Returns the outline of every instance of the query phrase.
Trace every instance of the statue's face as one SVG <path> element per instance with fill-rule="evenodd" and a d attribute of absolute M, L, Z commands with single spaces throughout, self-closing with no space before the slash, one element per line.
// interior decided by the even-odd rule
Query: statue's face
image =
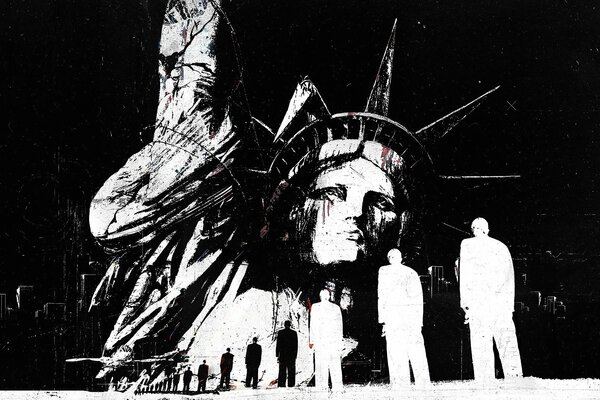
<path fill-rule="evenodd" d="M 373 256 L 375 251 L 386 251 L 395 246 L 399 233 L 401 217 L 405 210 L 399 209 L 393 184 L 385 172 L 366 159 L 360 158 L 321 172 L 313 182 L 295 219 L 297 237 L 303 250 L 302 258 L 325 266 L 345 262 L 353 262 L 365 257 Z"/>

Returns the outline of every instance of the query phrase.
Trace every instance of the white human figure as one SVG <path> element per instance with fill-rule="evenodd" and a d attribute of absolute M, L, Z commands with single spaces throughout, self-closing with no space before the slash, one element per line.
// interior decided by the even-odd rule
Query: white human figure
<path fill-rule="evenodd" d="M 423 323 L 423 298 L 421 284 L 418 274 L 412 269 L 402 264 L 402 253 L 397 249 L 393 249 L 388 252 L 388 260 L 390 265 L 383 266 L 379 269 L 378 280 L 378 318 L 383 327 L 386 343 L 390 384 L 394 387 L 410 385 L 410 378 L 409 361 L 413 371 L 416 385 L 422 386 L 430 383 L 428 364 L 421 330 Z"/>
<path fill-rule="evenodd" d="M 522 376 L 521 360 L 512 315 L 514 308 L 515 285 L 512 259 L 508 248 L 501 242 L 488 236 L 489 229 L 487 221 L 482 218 L 476 218 L 472 223 L 471 227 L 474 237 L 462 241 L 460 253 L 460 284 L 461 306 L 465 312 L 465 323 L 469 323 L 474 374 L 476 380 L 495 380 L 493 341 L 495 341 L 506 378 Z"/>
<path fill-rule="evenodd" d="M 341 390 L 343 385 L 341 362 L 343 339 L 343 327 L 342 316 L 340 307 L 330 301 L 330 292 L 326 289 L 322 289 L 319 295 L 321 301 L 312 305 L 310 315 L 310 343 L 315 353 L 315 386 L 322 390 L 327 390 L 329 374 L 331 375 L 332 390 Z"/>

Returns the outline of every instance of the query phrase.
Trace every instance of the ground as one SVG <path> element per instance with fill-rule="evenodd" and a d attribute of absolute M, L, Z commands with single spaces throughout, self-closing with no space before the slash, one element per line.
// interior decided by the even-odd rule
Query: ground
<path fill-rule="evenodd" d="M 458 382 L 437 382 L 424 389 L 391 390 L 390 385 L 345 386 L 343 391 L 338 393 L 323 393 L 307 388 L 261 389 L 254 390 L 242 388 L 216 394 L 148 394 L 136 395 L 125 393 L 103 392 L 63 391 L 8 391 L 1 394 L 4 400 L 20 399 L 32 400 L 43 399 L 87 400 L 106 399 L 172 400 L 195 399 L 217 399 L 221 400 L 232 399 L 280 399 L 284 400 L 317 399 L 353 399 L 357 400 L 378 399 L 505 399 L 525 398 L 529 400 L 538 399 L 550 400 L 555 399 L 600 399 L 600 379 L 560 380 L 548 380 L 530 377 L 519 380 L 507 381 L 499 380 L 487 386 L 479 385 L 472 381 Z"/>

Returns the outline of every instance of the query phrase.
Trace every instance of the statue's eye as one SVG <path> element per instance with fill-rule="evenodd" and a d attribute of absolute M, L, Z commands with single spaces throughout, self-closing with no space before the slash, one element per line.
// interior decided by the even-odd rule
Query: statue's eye
<path fill-rule="evenodd" d="M 395 212 L 395 207 L 394 202 L 389 197 L 377 192 L 371 192 L 367 194 L 368 199 L 368 203 L 370 206 L 378 208 L 382 211 L 389 212 Z"/>
<path fill-rule="evenodd" d="M 335 187 L 327 187 L 314 190 L 310 193 L 309 198 L 316 200 L 328 200 L 332 202 L 337 201 L 346 201 L 346 188 L 339 186 Z"/>

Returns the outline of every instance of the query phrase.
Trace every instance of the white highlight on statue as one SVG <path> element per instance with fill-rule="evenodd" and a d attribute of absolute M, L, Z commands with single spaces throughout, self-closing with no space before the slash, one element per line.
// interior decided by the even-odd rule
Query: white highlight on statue
<path fill-rule="evenodd" d="M 394 388 L 410 385 L 410 378 L 409 361 L 415 378 L 415 385 L 420 386 L 427 385 L 430 381 L 428 364 L 421 330 L 423 323 L 423 296 L 419 276 L 414 270 L 402 264 L 402 253 L 397 249 L 393 249 L 388 252 L 388 260 L 390 265 L 383 266 L 379 269 L 378 282 L 378 307 L 379 323 L 383 324 L 383 333 L 386 337 L 386 343 L 390 383 Z"/>
<path fill-rule="evenodd" d="M 343 385 L 341 362 L 343 342 L 343 327 L 342 316 L 340 307 L 330 301 L 330 291 L 324 288 L 319 294 L 321 301 L 312 305 L 310 316 L 310 343 L 315 353 L 315 387 L 322 390 L 327 390 L 329 374 L 331 377 L 331 384 L 332 390 L 341 390 Z"/>
<path fill-rule="evenodd" d="M 512 315 L 514 308 L 515 286 L 512 259 L 508 248 L 501 242 L 488 236 L 489 230 L 487 220 L 477 217 L 472 223 L 471 227 L 474 237 L 462 241 L 460 253 L 460 284 L 461 306 L 465 312 L 465 322 L 470 324 L 471 346 L 475 380 L 495 380 L 493 341 L 495 341 L 506 378 L 522 376 L 521 360 Z"/>

